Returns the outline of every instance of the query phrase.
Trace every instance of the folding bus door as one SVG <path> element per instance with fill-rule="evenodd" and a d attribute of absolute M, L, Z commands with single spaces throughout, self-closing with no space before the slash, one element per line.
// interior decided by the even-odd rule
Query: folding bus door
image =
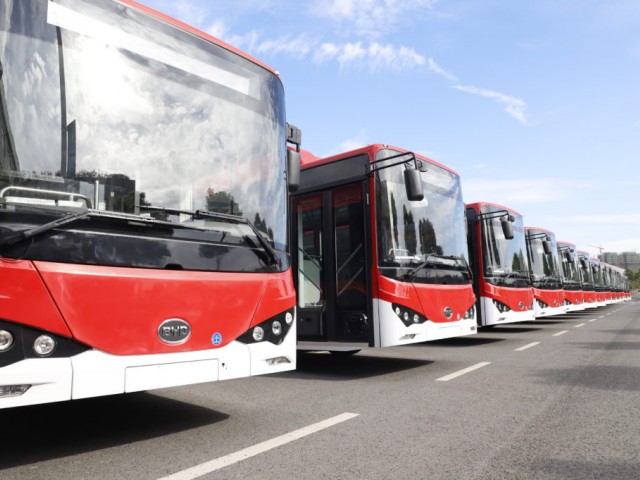
<path fill-rule="evenodd" d="M 294 203 L 297 220 L 297 234 L 294 243 L 297 248 L 298 336 L 300 340 L 311 341 L 350 342 L 370 343 L 370 310 L 368 252 L 363 185 L 358 183 L 322 192 L 296 197 Z"/>

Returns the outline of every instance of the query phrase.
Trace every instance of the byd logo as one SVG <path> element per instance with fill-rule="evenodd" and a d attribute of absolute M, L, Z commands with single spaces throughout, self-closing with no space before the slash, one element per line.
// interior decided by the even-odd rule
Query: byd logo
<path fill-rule="evenodd" d="M 174 318 L 166 320 L 158 327 L 158 335 L 161 341 L 165 343 L 174 345 L 181 344 L 187 341 L 191 333 L 191 327 L 187 322 L 181 319 Z"/>

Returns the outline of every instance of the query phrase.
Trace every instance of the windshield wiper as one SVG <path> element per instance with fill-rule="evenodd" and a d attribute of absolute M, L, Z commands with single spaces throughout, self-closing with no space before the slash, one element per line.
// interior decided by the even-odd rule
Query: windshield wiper
<path fill-rule="evenodd" d="M 70 213 L 51 221 L 30 229 L 12 233 L 0 241 L 0 248 L 17 244 L 48 232 L 57 228 L 71 224 L 83 218 L 104 218 L 126 222 L 139 223 L 154 226 L 158 225 L 184 229 L 204 231 L 204 229 L 186 225 L 163 221 L 151 218 L 141 217 L 137 215 L 115 212 L 109 212 L 93 210 L 85 210 L 75 213 Z"/>
<path fill-rule="evenodd" d="M 456 267 L 461 265 L 460 261 L 460 257 L 452 256 L 443 256 L 427 255 L 423 261 L 418 265 L 402 276 L 402 279 L 410 281 L 413 281 L 418 272 L 424 268 L 431 265 L 437 266 Z M 463 267 L 466 264 L 462 263 Z M 467 271 L 469 270 L 467 265 Z"/>
<path fill-rule="evenodd" d="M 3 239 L 0 243 L 0 247 L 9 246 L 14 245 L 50 231 L 56 228 L 73 223 L 80 219 L 87 217 L 92 213 L 88 210 L 68 214 L 34 228 L 13 233 Z"/>
<path fill-rule="evenodd" d="M 258 241 L 259 245 L 265 251 L 267 258 L 267 265 L 280 266 L 280 261 L 276 252 L 266 239 L 262 235 L 258 229 L 246 218 L 228 214 L 199 209 L 194 211 L 161 207 L 153 206 L 140 206 L 140 209 L 144 210 L 162 212 L 172 215 L 177 215 L 182 214 L 189 215 L 194 219 L 200 219 L 209 218 L 237 224 L 246 225 L 252 230 Z M 243 239 L 257 246 L 251 237 L 247 235 L 243 235 Z"/>
<path fill-rule="evenodd" d="M 514 278 L 517 279 L 527 279 L 528 275 L 526 271 L 513 271 L 509 272 L 506 272 L 502 275 L 497 277 L 502 281 L 503 285 L 506 285 L 508 279 L 509 280 Z"/>

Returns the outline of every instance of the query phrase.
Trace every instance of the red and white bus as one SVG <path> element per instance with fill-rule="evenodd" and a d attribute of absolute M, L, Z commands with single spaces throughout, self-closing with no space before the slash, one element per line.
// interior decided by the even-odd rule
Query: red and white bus
<path fill-rule="evenodd" d="M 286 126 L 283 87 L 276 73 L 255 59 L 203 33 L 130 0 L 2 0 L 0 12 L 0 408 L 66 400 L 226 379 L 293 369 L 296 355 L 295 298 L 287 242 L 288 183 L 295 187 L 295 153 L 287 154 L 286 134 L 300 132 Z"/>
<path fill-rule="evenodd" d="M 605 281 L 605 275 L 603 266 L 601 261 L 597 258 L 591 257 L 590 262 L 593 274 L 594 279 L 594 283 L 596 295 L 596 301 L 598 306 L 604 306 L 610 303 L 610 296 L 608 292 L 608 288 Z"/>
<path fill-rule="evenodd" d="M 478 325 L 482 327 L 494 326 L 500 324 L 535 320 L 533 290 L 531 284 L 523 218 L 518 212 L 500 205 L 483 202 L 468 204 L 466 214 L 468 225 L 469 248 L 474 276 L 475 293 L 478 300 Z"/>
<path fill-rule="evenodd" d="M 582 286 L 581 270 L 579 264 L 580 262 L 575 245 L 569 242 L 563 241 L 557 241 L 558 253 L 564 293 L 564 302 L 568 312 L 584 310 L 586 307 L 585 302 L 585 298 Z"/>
<path fill-rule="evenodd" d="M 528 255 L 535 300 L 534 309 L 536 318 L 567 313 L 564 302 L 564 295 L 561 276 L 559 270 L 558 251 L 554 232 L 545 229 L 534 227 L 525 227 Z"/>
<path fill-rule="evenodd" d="M 413 343 L 476 333 L 475 302 L 468 260 L 463 202 L 459 176 L 450 169 L 427 158 L 402 149 L 377 144 L 326 158 L 318 158 L 303 152 L 300 188 L 293 197 L 292 252 L 298 299 L 298 349 L 303 350 L 321 350 L 354 352 L 366 347 L 381 347 Z"/>
<path fill-rule="evenodd" d="M 612 272 L 612 279 L 616 294 L 616 299 L 620 302 L 627 301 L 630 299 L 629 294 L 629 289 L 628 280 L 625 273 L 625 269 L 615 266 L 611 265 L 610 267 Z"/>
<path fill-rule="evenodd" d="M 595 284 L 594 271 L 592 267 L 590 254 L 587 251 L 577 250 L 577 254 L 579 261 L 578 265 L 580 269 L 581 282 L 585 308 L 596 308 L 599 306 L 595 289 Z"/>

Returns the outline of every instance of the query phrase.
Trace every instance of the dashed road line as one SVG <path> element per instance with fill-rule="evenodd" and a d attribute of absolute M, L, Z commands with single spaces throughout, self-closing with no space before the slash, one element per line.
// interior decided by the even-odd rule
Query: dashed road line
<path fill-rule="evenodd" d="M 488 365 L 492 362 L 481 362 L 466 368 L 445 376 L 436 379 L 436 381 L 448 381 L 468 373 Z"/>
<path fill-rule="evenodd" d="M 585 323 L 582 323 L 575 325 L 574 328 L 579 328 L 585 325 Z"/>
<path fill-rule="evenodd" d="M 523 351 L 538 345 L 542 342 L 533 342 L 515 349 L 515 351 Z"/>
<path fill-rule="evenodd" d="M 330 427 L 358 416 L 360 414 L 350 413 L 344 413 L 325 420 L 271 439 L 216 459 L 212 460 L 164 477 L 158 480 L 190 480 L 202 476 L 273 449 L 304 437 Z"/>
<path fill-rule="evenodd" d="M 553 334 L 553 336 L 559 336 L 564 334 L 568 332 L 568 330 L 563 330 L 565 331 L 556 332 L 558 333 Z"/>

